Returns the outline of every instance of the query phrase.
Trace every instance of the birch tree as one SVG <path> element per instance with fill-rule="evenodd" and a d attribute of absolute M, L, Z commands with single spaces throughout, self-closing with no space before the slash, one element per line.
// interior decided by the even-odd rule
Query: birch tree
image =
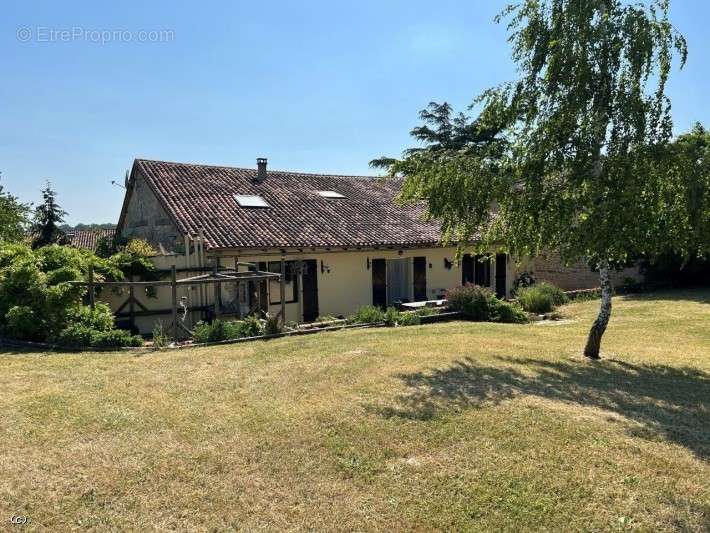
<path fill-rule="evenodd" d="M 544 250 L 557 250 L 566 264 L 584 259 L 598 269 L 602 295 L 599 313 L 589 332 L 584 354 L 590 358 L 599 358 L 601 340 L 610 319 L 612 307 L 611 269 L 640 256 L 675 247 L 665 221 L 677 218 L 673 210 L 683 209 L 683 201 L 667 202 L 667 195 L 681 194 L 681 187 L 665 169 L 673 153 L 667 148 L 672 134 L 671 105 L 665 93 L 670 71 L 685 64 L 687 53 L 686 42 L 669 21 L 669 0 L 634 2 L 618 0 L 523 0 L 507 7 L 496 20 L 506 24 L 519 79 L 488 90 L 475 100 L 470 110 L 474 117 L 464 114 L 453 116 L 450 106 L 433 104 L 422 115 L 425 124 L 412 132 L 423 145 L 406 151 L 401 159 L 381 158 L 371 163 L 405 177 L 401 200 L 426 202 L 429 216 L 441 221 L 445 239 L 485 250 L 497 245 L 518 256 L 534 256 Z"/>

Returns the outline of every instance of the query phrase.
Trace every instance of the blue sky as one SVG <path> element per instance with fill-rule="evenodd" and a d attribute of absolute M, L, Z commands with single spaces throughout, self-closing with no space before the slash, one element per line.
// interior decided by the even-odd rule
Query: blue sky
<path fill-rule="evenodd" d="M 0 28 L 0 125 L 0 184 L 27 201 L 36 201 L 47 177 L 58 191 L 69 222 L 116 222 L 124 192 L 109 182 L 121 179 L 135 157 L 253 167 L 257 156 L 268 157 L 271 168 L 305 171 L 368 174 L 368 160 L 380 155 L 397 155 L 411 143 L 408 132 L 417 122 L 417 112 L 432 100 L 447 101 L 462 109 L 483 89 L 514 77 L 504 29 L 491 20 L 506 1 L 382 1 L 334 2 L 302 0 L 298 2 L 77 2 L 55 1 L 4 2 Z M 710 125 L 708 52 L 710 44 L 706 23 L 710 18 L 710 3 L 703 0 L 674 0 L 671 20 L 689 39 L 690 59 L 684 71 L 675 72 L 669 89 L 677 131 L 686 130 L 695 120 Z M 138 32 L 167 30 L 162 43 Z M 68 37 L 55 33 L 62 30 L 72 33 Z"/>

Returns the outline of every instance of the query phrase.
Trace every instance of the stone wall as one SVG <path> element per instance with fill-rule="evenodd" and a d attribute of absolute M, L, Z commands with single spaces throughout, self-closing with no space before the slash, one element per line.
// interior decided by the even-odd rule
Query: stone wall
<path fill-rule="evenodd" d="M 548 252 L 525 262 L 517 268 L 516 277 L 523 271 L 532 272 L 537 281 L 548 281 L 565 290 L 575 290 L 596 288 L 600 285 L 598 272 L 593 271 L 585 262 L 581 261 L 569 266 L 564 266 L 556 252 Z M 642 278 L 637 266 L 612 272 L 612 281 L 615 286 L 620 286 L 627 277 L 639 282 Z"/>
<path fill-rule="evenodd" d="M 137 174 L 131 186 L 131 191 L 122 229 L 122 236 L 128 238 L 138 238 L 145 239 L 158 249 L 162 245 L 164 251 L 171 252 L 184 246 L 184 241 L 178 230 L 145 180 L 141 175 Z"/>

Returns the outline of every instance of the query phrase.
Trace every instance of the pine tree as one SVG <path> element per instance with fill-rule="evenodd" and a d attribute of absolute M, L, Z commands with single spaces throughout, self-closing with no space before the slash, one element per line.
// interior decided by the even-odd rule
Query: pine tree
<path fill-rule="evenodd" d="M 68 240 L 65 232 L 61 230 L 59 226 L 64 222 L 64 218 L 67 213 L 61 209 L 56 200 L 57 195 L 48 180 L 45 188 L 42 190 L 43 202 L 35 208 L 34 221 L 32 229 L 34 236 L 32 247 L 37 248 L 51 244 L 66 244 Z"/>

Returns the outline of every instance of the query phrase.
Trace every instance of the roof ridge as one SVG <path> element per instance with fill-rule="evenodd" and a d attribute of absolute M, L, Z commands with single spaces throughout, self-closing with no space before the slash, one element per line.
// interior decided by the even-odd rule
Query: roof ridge
<path fill-rule="evenodd" d="M 171 161 L 140 158 L 134 160 L 139 163 L 153 163 L 173 165 L 201 167 L 222 169 L 237 170 L 256 172 L 256 168 L 208 164 L 204 163 L 184 162 Z M 354 174 L 334 174 L 307 172 L 276 169 L 269 169 L 269 172 L 297 175 L 319 177 L 343 178 L 366 179 L 379 179 L 388 178 L 385 176 L 362 175 Z"/>

